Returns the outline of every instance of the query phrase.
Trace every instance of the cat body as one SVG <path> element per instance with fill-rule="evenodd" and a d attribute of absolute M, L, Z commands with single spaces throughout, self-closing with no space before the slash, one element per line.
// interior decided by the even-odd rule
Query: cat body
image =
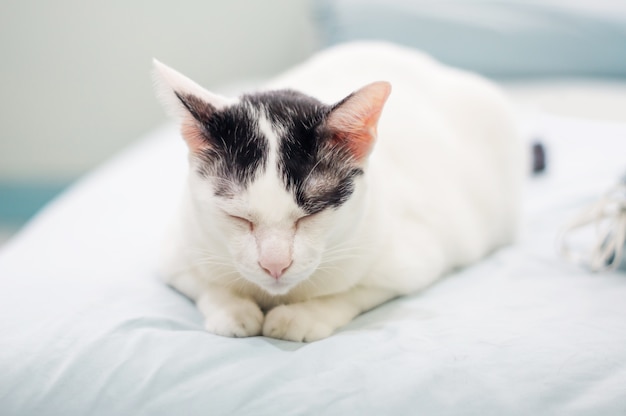
<path fill-rule="evenodd" d="M 419 52 L 384 43 L 353 43 L 326 50 L 268 84 L 264 90 L 232 100 L 211 93 L 164 65 L 156 64 L 164 99 L 181 121 L 181 132 L 190 149 L 190 171 L 180 213 L 166 246 L 162 272 L 168 283 L 197 302 L 210 332 L 228 336 L 262 335 L 298 341 L 323 339 L 361 313 L 395 297 L 422 289 L 452 269 L 468 265 L 513 239 L 517 226 L 525 163 L 508 104 L 496 87 L 478 76 L 444 66 Z"/>

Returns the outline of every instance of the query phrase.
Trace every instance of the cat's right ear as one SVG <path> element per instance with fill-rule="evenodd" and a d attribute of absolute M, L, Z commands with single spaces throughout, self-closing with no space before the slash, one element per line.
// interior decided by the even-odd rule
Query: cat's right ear
<path fill-rule="evenodd" d="M 212 93 L 177 71 L 154 59 L 153 63 L 154 67 L 153 76 L 158 97 L 169 114 L 179 120 L 181 124 L 181 133 L 191 151 L 197 152 L 210 147 L 210 138 L 206 136 L 203 126 L 207 124 L 215 112 L 231 104 L 233 100 Z"/>

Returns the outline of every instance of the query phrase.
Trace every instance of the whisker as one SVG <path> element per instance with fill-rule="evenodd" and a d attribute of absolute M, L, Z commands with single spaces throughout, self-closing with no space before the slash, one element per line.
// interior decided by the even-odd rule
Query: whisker
<path fill-rule="evenodd" d="M 335 246 L 327 249 L 324 253 L 326 255 L 345 252 L 352 252 L 350 251 L 357 252 L 366 253 L 372 251 L 371 247 L 364 245 L 358 245 L 360 246 L 352 245 L 348 246 L 346 243 L 341 245 Z"/>
<path fill-rule="evenodd" d="M 193 265 L 208 265 L 223 266 L 227 267 L 232 266 L 232 263 L 223 262 L 215 261 L 211 259 L 200 259 L 197 261 L 193 262 Z"/>
<path fill-rule="evenodd" d="M 221 279 L 226 277 L 235 275 L 238 278 L 232 279 L 229 283 L 229 284 L 238 280 L 244 279 L 242 278 L 238 271 L 234 270 L 233 271 L 227 272 L 212 276 L 211 277 L 215 279 Z"/>
<path fill-rule="evenodd" d="M 194 247 L 187 249 L 192 253 L 198 255 L 200 255 L 213 258 L 220 258 L 227 259 L 230 257 L 227 255 L 221 255 L 209 250 L 196 247 Z"/>
<path fill-rule="evenodd" d="M 318 283 L 318 282 L 315 281 L 315 279 L 309 279 L 304 282 L 309 286 L 312 286 L 314 290 L 315 289 L 319 289 L 320 287 Z"/>
<path fill-rule="evenodd" d="M 360 259 L 364 256 L 360 254 L 356 254 L 352 255 L 344 254 L 346 255 L 341 255 L 325 257 L 320 261 L 320 265 L 330 264 L 339 262 L 345 260 L 349 260 Z"/>
<path fill-rule="evenodd" d="M 341 271 L 342 269 L 342 268 L 335 266 L 324 266 L 316 268 L 316 271 L 328 272 L 331 271 Z"/>
<path fill-rule="evenodd" d="M 226 287 L 230 289 L 234 289 L 236 291 L 241 291 L 245 289 L 244 287 L 244 283 L 246 283 L 246 279 L 243 276 L 239 275 L 238 277 L 226 283 Z"/>
<path fill-rule="evenodd" d="M 328 257 L 346 255 L 362 255 L 366 254 L 370 251 L 368 250 L 356 250 L 358 249 L 350 250 L 347 249 L 343 250 L 328 252 L 323 253 L 323 257 Z"/>

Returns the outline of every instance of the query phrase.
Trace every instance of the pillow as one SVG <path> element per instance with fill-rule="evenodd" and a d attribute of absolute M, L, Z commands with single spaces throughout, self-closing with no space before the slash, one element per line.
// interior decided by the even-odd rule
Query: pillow
<path fill-rule="evenodd" d="M 423 50 L 445 63 L 491 76 L 504 77 L 549 76 L 626 76 L 626 3 L 585 0 L 573 4 L 560 0 L 535 1 L 519 0 L 458 0 L 435 2 L 408 0 L 316 0 L 317 24 L 324 46 L 361 39 L 374 39 L 391 41 Z"/>

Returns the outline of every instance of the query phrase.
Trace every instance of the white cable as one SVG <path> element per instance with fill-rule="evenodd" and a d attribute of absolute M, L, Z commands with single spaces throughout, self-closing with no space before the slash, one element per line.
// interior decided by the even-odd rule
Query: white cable
<path fill-rule="evenodd" d="M 616 269 L 620 264 L 626 242 L 626 175 L 619 184 L 612 189 L 599 201 L 589 207 L 567 223 L 560 239 L 560 252 L 564 257 L 573 262 L 588 267 L 594 272 L 598 272 Z M 596 231 L 594 245 L 588 252 L 580 251 L 574 251 L 569 247 L 568 240 L 573 232 L 589 225 L 593 225 Z"/>

